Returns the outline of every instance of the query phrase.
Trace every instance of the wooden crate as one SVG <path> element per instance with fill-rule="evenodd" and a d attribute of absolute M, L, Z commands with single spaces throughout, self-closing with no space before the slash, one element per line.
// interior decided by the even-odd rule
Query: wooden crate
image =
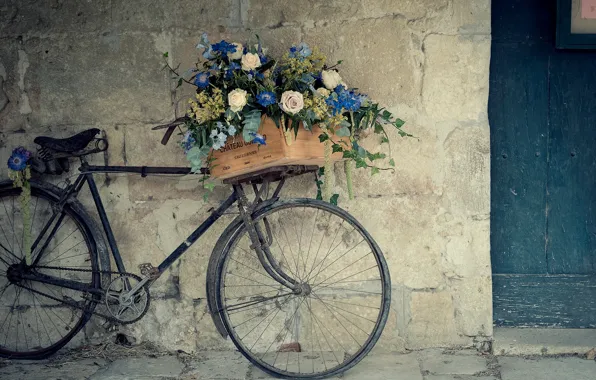
<path fill-rule="evenodd" d="M 266 145 L 260 145 L 256 143 L 245 143 L 241 136 L 229 137 L 225 145 L 222 149 L 213 152 L 214 162 L 210 173 L 215 177 L 224 179 L 273 166 L 288 165 L 315 165 L 324 166 L 324 145 L 319 140 L 319 136 L 322 132 L 320 128 L 315 126 L 311 132 L 300 126 L 297 137 L 291 129 L 291 144 L 287 143 L 282 129 L 277 127 L 272 119 L 264 118 L 259 128 L 259 133 L 265 137 Z M 342 160 L 342 152 L 332 154 L 332 161 Z"/>

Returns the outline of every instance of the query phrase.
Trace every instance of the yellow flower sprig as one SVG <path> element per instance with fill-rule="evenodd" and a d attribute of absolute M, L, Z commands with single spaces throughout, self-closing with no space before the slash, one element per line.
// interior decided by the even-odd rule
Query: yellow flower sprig
<path fill-rule="evenodd" d="M 203 91 L 195 95 L 196 101 L 192 99 L 188 101 L 190 105 L 189 115 L 197 120 L 198 124 L 217 119 L 225 112 L 225 104 L 222 92 L 222 90 L 218 88 L 214 88 L 211 95 L 206 92 L 208 91 Z"/>

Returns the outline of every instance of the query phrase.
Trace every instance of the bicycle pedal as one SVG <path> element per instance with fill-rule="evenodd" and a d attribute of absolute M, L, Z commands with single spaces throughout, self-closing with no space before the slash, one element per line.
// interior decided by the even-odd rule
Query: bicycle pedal
<path fill-rule="evenodd" d="M 159 268 L 155 267 L 150 263 L 143 263 L 139 265 L 139 269 L 142 276 L 147 276 L 152 280 L 153 280 L 157 279 L 160 275 Z"/>

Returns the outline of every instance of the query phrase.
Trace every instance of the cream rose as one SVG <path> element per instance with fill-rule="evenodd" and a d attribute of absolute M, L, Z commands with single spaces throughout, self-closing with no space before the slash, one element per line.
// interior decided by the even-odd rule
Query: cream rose
<path fill-rule="evenodd" d="M 321 87 L 316 89 L 317 94 L 323 97 L 328 97 L 330 94 L 330 90 L 327 89 L 323 87 Z"/>
<path fill-rule="evenodd" d="M 236 47 L 236 51 L 233 53 L 228 53 L 227 55 L 230 60 L 237 60 L 242 58 L 243 52 L 243 45 L 239 43 L 231 43 Z"/>
<path fill-rule="evenodd" d="M 322 73 L 322 79 L 323 83 L 327 89 L 332 90 L 334 90 L 338 85 L 343 83 L 342 79 L 337 71 L 331 70 L 324 70 Z"/>
<path fill-rule="evenodd" d="M 289 114 L 293 115 L 301 111 L 304 107 L 304 103 L 303 96 L 300 92 L 292 91 L 287 91 L 282 94 L 280 106 L 281 106 L 282 110 Z"/>
<path fill-rule="evenodd" d="M 237 112 L 241 111 L 243 107 L 247 104 L 247 91 L 240 89 L 235 89 L 228 94 L 228 103 L 230 108 L 233 112 Z"/>
<path fill-rule="evenodd" d="M 254 70 L 255 69 L 261 66 L 260 58 L 259 58 L 258 54 L 252 53 L 248 53 L 243 55 L 241 61 L 242 69 L 246 71 Z"/>

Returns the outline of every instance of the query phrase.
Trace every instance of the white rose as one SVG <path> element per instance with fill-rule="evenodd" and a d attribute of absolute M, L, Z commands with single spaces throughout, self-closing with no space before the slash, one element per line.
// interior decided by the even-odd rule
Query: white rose
<path fill-rule="evenodd" d="M 304 103 L 303 96 L 300 92 L 292 91 L 287 91 L 282 94 L 280 106 L 281 106 L 282 110 L 289 114 L 293 115 L 301 111 L 304 107 Z"/>
<path fill-rule="evenodd" d="M 330 90 L 327 89 L 323 87 L 319 87 L 321 88 L 316 89 L 317 94 L 320 96 L 324 97 L 328 97 L 330 94 Z"/>
<path fill-rule="evenodd" d="M 342 79 L 337 71 L 333 70 L 324 70 L 322 73 L 322 79 L 323 83 L 327 89 L 332 90 L 334 90 L 337 86 L 343 82 Z"/>
<path fill-rule="evenodd" d="M 259 58 L 258 54 L 252 53 L 248 53 L 243 55 L 241 61 L 242 69 L 246 71 L 254 70 L 260 66 L 261 66 L 260 58 Z"/>
<path fill-rule="evenodd" d="M 247 91 L 240 89 L 235 89 L 228 94 L 228 101 L 230 108 L 233 112 L 237 112 L 241 111 L 243 107 L 247 104 Z"/>
<path fill-rule="evenodd" d="M 230 60 L 237 60 L 242 58 L 243 52 L 243 45 L 239 43 L 231 43 L 236 46 L 236 51 L 233 53 L 228 53 L 227 55 Z"/>

